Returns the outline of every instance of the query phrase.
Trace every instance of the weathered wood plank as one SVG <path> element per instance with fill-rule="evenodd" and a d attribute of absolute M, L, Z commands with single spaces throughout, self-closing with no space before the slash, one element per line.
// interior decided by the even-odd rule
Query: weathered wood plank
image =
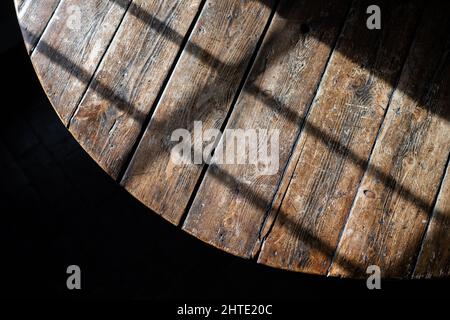
<path fill-rule="evenodd" d="M 281 1 L 249 77 L 238 93 L 276 0 L 237 1 L 206 0 L 206 5 L 178 63 L 177 58 L 189 28 L 205 1 L 169 0 L 48 0 L 44 1 L 14 0 L 28 50 L 35 66 L 38 74 L 55 108 L 80 143 L 111 176 L 118 178 L 142 132 L 145 119 L 156 111 L 122 182 L 136 197 L 174 223 L 178 223 L 186 207 L 191 207 L 183 228 L 197 237 L 228 252 L 245 257 L 258 257 L 258 262 L 293 270 L 341 276 L 359 276 L 369 264 L 379 265 L 385 277 L 441 277 L 450 275 L 450 168 L 446 168 L 450 150 L 450 27 L 445 8 L 434 3 L 426 12 L 398 85 L 398 80 L 420 12 L 420 4 L 378 2 L 382 9 L 382 32 L 365 30 L 366 7 L 373 2 L 356 1 L 335 51 L 328 60 L 345 17 L 347 1 Z M 222 127 L 227 122 L 226 129 L 262 129 L 280 132 L 279 169 L 273 174 L 260 173 L 261 166 L 250 164 L 214 164 L 205 171 L 204 163 L 179 166 L 170 161 L 170 153 L 176 142 L 170 141 L 174 129 L 184 128 L 192 133 L 194 121 L 203 121 L 203 130 Z M 26 156 L 27 150 L 35 150 L 37 141 L 32 136 L 23 150 L 8 142 L 7 146 L 20 164 L 40 162 L 37 167 L 58 166 L 43 149 L 36 160 Z M 30 185 L 29 190 L 54 205 L 65 205 Z M 23 172 L 33 178 L 38 172 L 34 166 Z M 66 195 L 69 183 L 54 192 Z M 65 173 L 57 169 L 53 178 Z"/>
<path fill-rule="evenodd" d="M 262 167 L 251 163 L 241 164 L 215 164 L 209 168 L 185 222 L 184 229 L 199 238 L 222 249 L 240 256 L 249 257 L 259 237 L 259 231 L 271 202 L 299 131 L 305 114 L 313 98 L 329 57 L 344 23 L 350 2 L 324 1 L 282 1 L 275 16 L 251 74 L 245 85 L 225 130 L 236 129 L 261 129 L 274 133 L 278 130 L 280 143 L 278 165 L 272 163 L 274 171 L 268 174 L 261 172 Z M 271 149 L 279 146 L 271 145 Z"/>
<path fill-rule="evenodd" d="M 364 162 L 367 161 L 385 113 L 394 86 L 398 79 L 415 31 L 420 7 L 416 2 L 405 2 L 379 1 L 383 16 L 383 30 L 370 30 L 366 28 L 366 10 L 371 1 L 356 1 L 326 71 L 322 82 L 307 119 L 305 127 L 294 152 L 292 164 L 295 169 L 288 168 L 287 180 L 282 183 L 281 191 L 288 187 L 274 224 L 263 245 L 258 261 L 272 266 L 311 273 L 325 274 L 330 264 L 342 229 L 356 192 L 358 184 L 364 172 Z"/>
<path fill-rule="evenodd" d="M 113 177 L 117 177 L 138 137 L 145 119 L 155 101 L 160 90 L 176 57 L 187 31 L 199 9 L 200 1 L 180 1 L 176 0 L 164 1 L 154 1 L 138 0 L 131 5 L 86 95 L 82 101 L 70 123 L 69 128 L 76 138 L 104 170 Z"/>
<path fill-rule="evenodd" d="M 450 276 L 450 189 L 450 167 L 448 167 L 446 175 L 436 203 L 430 223 L 424 241 L 421 252 L 418 259 L 417 265 L 414 272 L 414 277 L 419 278 L 444 277 Z M 447 97 L 447 101 L 450 101 L 450 97 Z"/>
<path fill-rule="evenodd" d="M 236 92 L 271 13 L 271 8 L 258 1 L 227 1 L 211 0 L 207 1 L 184 52 L 181 57 L 158 105 L 135 155 L 123 179 L 123 185 L 141 201 L 173 223 L 178 223 L 184 211 L 202 169 L 202 165 L 191 164 L 177 165 L 170 160 L 171 149 L 176 143 L 171 141 L 172 131 L 181 128 L 191 131 L 195 121 L 203 121 L 203 130 L 211 128 L 220 128 L 234 99 Z"/>
<path fill-rule="evenodd" d="M 449 100 L 450 62 L 448 52 L 450 45 L 449 29 L 450 25 L 446 11 L 434 4 L 428 9 L 408 59 L 397 90 L 394 95 L 381 131 L 369 163 L 368 169 L 362 181 L 336 254 L 336 258 L 330 270 L 331 275 L 347 276 L 362 275 L 358 272 L 342 266 L 344 261 L 352 261 L 362 273 L 370 264 L 379 266 L 384 277 L 405 277 L 411 274 L 416 259 L 427 221 L 443 175 L 450 148 Z"/>
<path fill-rule="evenodd" d="M 62 0 L 42 37 L 32 55 L 33 65 L 50 100 L 62 120 L 66 124 L 78 104 L 88 85 L 122 18 L 126 7 L 130 0 L 95 0 L 91 1 L 71 0 Z M 30 33 L 29 38 L 35 38 L 35 34 Z"/>
<path fill-rule="evenodd" d="M 29 53 L 31 53 L 32 49 L 36 46 L 38 39 L 42 34 L 44 30 L 61 0 L 47 0 L 43 1 L 29 0 L 14 0 L 17 14 L 21 29 L 22 29 L 26 47 Z"/>

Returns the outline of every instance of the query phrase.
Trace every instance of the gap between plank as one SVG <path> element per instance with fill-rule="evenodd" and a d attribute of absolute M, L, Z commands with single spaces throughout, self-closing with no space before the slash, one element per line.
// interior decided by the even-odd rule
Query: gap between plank
<path fill-rule="evenodd" d="M 449 153 L 446 164 L 438 187 L 437 192 L 433 200 L 431 207 L 432 209 L 429 215 L 426 227 L 422 235 L 419 249 L 416 254 L 414 258 L 414 266 L 411 274 L 407 277 L 411 278 L 414 276 L 420 256 L 424 248 L 425 239 L 430 227 L 431 221 L 434 215 L 435 215 L 437 202 L 439 198 L 440 193 L 443 187 L 444 180 L 450 172 L 450 151 Z M 449 54 L 449 51 L 445 51 L 442 58 L 441 62 L 437 68 L 437 72 L 433 77 L 433 83 L 439 72 L 446 59 L 448 59 L 447 55 Z"/>
<path fill-rule="evenodd" d="M 349 5 L 339 32 L 333 47 L 330 51 L 316 87 L 311 100 L 308 106 L 301 125 L 295 137 L 294 143 L 288 156 L 288 159 L 284 167 L 283 172 L 277 185 L 276 190 L 272 198 L 270 206 L 265 213 L 264 216 L 263 222 L 260 227 L 258 234 L 260 241 L 255 243 L 251 259 L 257 261 L 261 253 L 264 243 L 271 232 L 274 226 L 293 177 L 296 168 L 298 164 L 299 159 L 297 159 L 287 185 L 286 192 L 282 195 L 280 203 L 277 209 L 273 220 L 266 234 L 262 236 L 262 231 L 263 231 L 271 212 L 279 190 L 280 189 L 285 176 L 290 165 L 296 148 L 300 139 L 302 133 L 308 121 L 309 115 L 323 81 L 324 76 L 329 66 L 331 59 L 343 32 L 351 10 L 353 6 L 354 1 L 352 0 Z M 256 252 L 255 251 L 257 245 L 259 246 Z"/>
<path fill-rule="evenodd" d="M 272 10 L 260 37 L 257 43 L 253 53 L 249 61 L 240 83 L 233 98 L 230 108 L 220 128 L 220 132 L 223 133 L 234 110 L 234 108 L 239 98 L 250 75 L 259 53 L 267 33 L 272 23 L 273 19 L 278 7 L 281 0 L 275 0 Z M 209 164 L 205 164 L 195 185 L 187 204 L 179 221 L 178 226 L 183 227 L 183 226 L 188 215 L 191 207 L 200 188 L 205 176 L 207 171 L 210 166 Z M 212 155 L 214 155 L 216 149 L 214 148 Z"/>
<path fill-rule="evenodd" d="M 87 85 L 77 103 L 76 106 L 72 112 L 66 124 L 65 124 L 68 129 L 70 129 L 70 124 L 74 117 L 77 111 L 79 110 L 81 103 L 85 97 L 94 80 L 101 65 L 105 57 L 108 52 L 110 47 L 114 40 L 126 16 L 128 11 L 134 0 L 131 0 L 127 6 L 122 17 L 117 26 L 112 36 L 95 69 Z M 118 5 L 120 4 L 115 3 Z"/>
<path fill-rule="evenodd" d="M 343 234 L 349 222 L 352 210 L 353 210 L 356 203 L 357 196 L 364 178 L 369 174 L 368 170 L 370 166 L 370 161 L 373 155 L 379 137 L 384 127 L 387 113 L 391 106 L 392 101 L 394 94 L 397 90 L 402 76 L 405 70 L 406 64 L 416 41 L 416 37 L 418 33 L 419 28 L 423 23 L 424 16 L 423 9 L 420 16 L 409 41 L 409 47 L 404 60 L 398 76 L 390 94 L 387 105 L 382 118 L 382 122 L 378 130 L 373 144 L 368 157 L 366 168 L 364 169 L 364 173 L 360 179 L 357 186 L 355 195 L 353 199 L 352 204 L 348 213 L 345 219 L 343 226 L 340 231 L 336 247 L 335 248 L 333 256 L 327 270 L 326 275 L 329 276 L 330 271 L 337 257 L 337 252 L 340 244 L 342 240 Z M 424 7 L 423 2 L 421 7 Z"/>
<path fill-rule="evenodd" d="M 178 63 L 180 58 L 189 42 L 189 40 L 201 14 L 205 5 L 207 0 L 202 0 L 199 6 L 198 10 L 189 27 L 184 37 L 179 49 L 171 66 L 163 82 L 151 108 L 144 120 L 140 131 L 117 177 L 116 181 L 122 184 L 123 180 L 128 169 L 136 152 L 149 124 L 154 113 L 162 97 Z"/>
<path fill-rule="evenodd" d="M 43 36 L 47 30 L 50 24 L 53 19 L 56 12 L 64 0 L 60 0 L 55 8 L 55 9 L 52 13 L 43 30 L 39 36 L 37 37 L 36 41 L 30 49 L 29 55 L 31 59 L 34 53 L 35 49 L 41 40 Z M 20 25 L 20 21 L 18 16 L 19 25 Z M 16 13 L 19 14 L 19 12 Z M 32 0 L 35 1 L 37 0 Z"/>
<path fill-rule="evenodd" d="M 436 211 L 436 207 L 438 199 L 443 187 L 443 183 L 446 177 L 449 176 L 450 178 L 450 152 L 449 154 L 445 168 L 444 173 L 439 185 L 438 191 L 433 201 L 432 208 L 433 208 L 429 216 L 425 230 L 421 238 L 420 248 L 419 249 L 415 257 L 414 258 L 414 267 L 411 273 L 411 274 L 407 276 L 410 278 L 414 277 L 421 254 L 423 252 L 426 236 L 428 233 L 430 227 L 431 221 Z"/>

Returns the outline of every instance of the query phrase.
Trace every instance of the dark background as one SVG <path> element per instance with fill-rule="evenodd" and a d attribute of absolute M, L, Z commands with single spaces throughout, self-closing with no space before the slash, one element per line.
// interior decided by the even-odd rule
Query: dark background
<path fill-rule="evenodd" d="M 21 38 L 12 0 L 0 3 L 1 27 L 0 56 L 1 69 L 0 180 L 0 278 L 0 289 L 3 297 L 54 298 L 121 298 L 176 299 L 180 301 L 219 299 L 225 301 L 240 299 L 320 299 L 393 298 L 447 298 L 450 286 L 449 280 L 417 281 L 382 281 L 382 291 L 368 291 L 364 281 L 336 279 L 286 272 L 259 265 L 254 262 L 235 257 L 209 246 L 176 228 L 142 205 L 105 174 L 81 148 L 62 124 L 48 101 L 35 75 Z M 66 287 L 66 267 L 73 264 L 80 265 L 82 272 L 82 291 L 69 291 Z"/>

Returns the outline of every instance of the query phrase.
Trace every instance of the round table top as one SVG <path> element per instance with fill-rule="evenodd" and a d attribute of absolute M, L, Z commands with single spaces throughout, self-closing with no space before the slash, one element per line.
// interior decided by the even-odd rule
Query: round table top
<path fill-rule="evenodd" d="M 150 209 L 194 236 L 227 252 L 271 266 L 301 272 L 344 277 L 364 277 L 379 269 L 383 277 L 441 277 L 450 275 L 450 177 L 448 173 L 450 146 L 450 54 L 450 23 L 444 9 L 415 2 L 378 1 L 378 6 L 369 7 L 373 1 L 203 0 L 15 0 L 18 17 L 34 68 L 50 101 L 63 122 L 81 145 L 104 170 Z"/>

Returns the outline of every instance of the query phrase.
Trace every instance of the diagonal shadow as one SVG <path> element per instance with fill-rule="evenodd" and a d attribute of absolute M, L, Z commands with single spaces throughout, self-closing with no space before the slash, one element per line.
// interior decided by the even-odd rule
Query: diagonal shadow
<path fill-rule="evenodd" d="M 69 73 L 74 76 L 80 81 L 87 85 L 90 84 L 102 98 L 106 99 L 109 101 L 117 103 L 121 110 L 130 110 L 129 115 L 137 120 L 144 119 L 147 115 L 143 113 L 137 108 L 130 104 L 128 100 L 121 95 L 117 94 L 115 90 L 108 85 L 103 83 L 94 77 L 91 74 L 54 48 L 44 40 L 42 38 L 39 42 L 39 52 L 45 55 L 52 63 L 56 64 Z M 22 31 L 26 39 L 32 42 L 37 41 L 39 37 L 22 27 Z"/>
<path fill-rule="evenodd" d="M 305 123 L 304 130 L 315 137 L 319 137 L 321 141 L 329 145 L 333 152 L 338 154 L 344 158 L 348 158 L 363 170 L 367 169 L 368 173 L 375 176 L 382 181 L 391 190 L 397 189 L 400 196 L 409 202 L 412 202 L 418 208 L 427 212 L 432 211 L 432 205 L 427 201 L 421 198 L 408 189 L 399 185 L 394 177 L 382 171 L 381 169 L 369 164 L 367 160 L 362 159 L 351 150 L 329 135 L 324 133 L 318 128 L 311 125 L 311 123 L 305 122 L 305 118 L 293 111 L 285 105 L 281 104 L 279 100 L 269 96 L 253 83 L 249 88 L 245 87 L 243 89 L 248 91 L 258 98 L 264 100 L 265 105 L 270 107 L 277 111 L 279 111 L 275 106 L 284 111 L 281 114 L 297 124 Z M 190 53 L 195 54 L 205 63 L 207 63 L 214 67 L 225 67 L 222 63 L 200 48 L 189 42 L 186 48 Z M 429 108 L 430 111 L 448 117 L 446 110 L 441 110 Z M 379 72 L 376 70 L 370 70 L 379 78 L 385 77 L 389 73 Z M 354 58 L 360 56 L 360 52 L 352 54 L 346 51 L 343 53 L 353 59 Z M 440 220 L 443 216 L 438 212 L 435 217 Z M 270 46 L 276 36 L 273 36 L 271 40 L 266 43 Z M 145 16 L 151 20 L 151 15 L 147 15 L 140 13 L 139 16 Z M 281 15 L 285 16 L 289 10 L 285 10 Z M 203 54 L 198 54 L 199 48 Z M 207 61 L 212 58 L 212 64 Z M 412 91 L 407 88 L 410 95 Z M 145 168 L 144 171 L 138 170 L 137 171 L 145 173 Z M 266 5 L 271 1 L 265 1 Z M 133 8 L 134 11 L 141 8 Z M 235 67 L 241 67 L 238 63 Z M 399 87 L 395 89 L 404 90 Z M 286 51 L 284 47 L 282 52 Z"/>
<path fill-rule="evenodd" d="M 129 8 L 129 13 L 146 23 L 153 29 L 161 32 L 163 29 L 169 40 L 175 43 L 181 43 L 184 37 L 153 15 L 132 2 Z M 215 69 L 222 69 L 227 70 L 242 66 L 242 61 L 232 65 L 225 64 L 218 58 L 214 56 L 205 49 L 190 41 L 186 44 L 185 50 L 199 59 L 199 60 Z M 417 96 L 417 91 L 409 87 L 404 87 L 400 84 L 396 87 L 397 83 L 390 78 L 390 70 L 381 71 L 373 68 L 370 71 L 373 76 L 386 82 L 392 87 L 402 91 L 416 101 L 420 100 L 421 96 Z M 258 1 L 270 8 L 275 9 L 277 14 L 289 20 L 289 14 L 297 1 L 291 0 L 250 0 L 253 1 Z M 350 48 L 349 47 L 341 48 L 340 53 L 357 64 L 363 66 L 367 64 L 365 54 L 359 46 L 355 45 Z M 293 46 L 291 44 L 283 43 L 279 43 L 275 35 L 268 44 L 273 43 L 277 44 L 278 59 Z M 301 30 L 305 33 L 311 33 L 310 30 L 318 20 L 312 16 L 308 22 L 303 24 Z M 128 3 L 124 0 L 108 0 L 115 3 L 126 9 Z M 446 112 L 440 112 L 439 115 L 450 121 L 450 114 Z M 282 27 L 278 32 L 283 32 Z M 436 29 L 441 26 L 436 25 Z M 420 2 L 420 0 L 414 2 Z"/>
<path fill-rule="evenodd" d="M 213 178 L 219 181 L 233 191 L 238 190 L 238 195 L 249 201 L 254 206 L 264 211 L 271 210 L 272 202 L 265 199 L 259 195 L 247 185 L 241 182 L 235 177 L 216 165 L 212 164 L 209 171 Z M 291 232 L 295 239 L 311 248 L 319 251 L 327 256 L 333 256 L 336 248 L 324 242 L 324 241 L 313 234 L 298 222 L 293 219 L 283 211 L 279 207 L 277 212 L 278 218 L 282 225 L 285 226 L 288 231 Z M 351 271 L 359 275 L 365 274 L 365 270 L 354 262 L 341 255 L 337 254 L 339 260 L 339 265 L 346 270 Z"/>
<path fill-rule="evenodd" d="M 66 57 L 62 55 L 54 49 L 48 44 L 41 40 L 40 50 L 55 63 L 66 69 L 66 70 L 75 74 L 79 80 L 88 83 L 90 78 L 89 74 L 75 64 Z M 301 231 L 294 233 L 299 240 L 303 241 L 317 248 L 326 251 L 326 254 L 332 254 L 334 250 L 318 239 L 312 235 L 306 230 L 304 230 L 293 221 L 289 219 L 286 219 L 287 225 L 292 226 L 292 230 Z M 117 95 L 111 88 L 106 85 L 101 83 L 94 79 L 95 85 L 102 97 L 112 101 L 117 100 L 124 104 L 120 106 L 126 106 L 125 110 L 128 110 L 128 102 L 123 98 Z M 252 199 L 252 203 L 256 206 L 265 209 L 271 204 L 255 194 L 246 186 L 240 185 L 238 190 L 241 190 Z M 214 175 L 222 180 L 226 175 L 231 179 L 225 179 L 226 183 L 236 191 L 235 185 L 241 183 L 233 177 L 225 174 L 225 171 L 220 171 L 220 175 Z M 214 58 L 214 62 L 217 66 L 221 66 L 230 71 L 234 68 L 241 68 L 243 63 L 239 63 L 233 66 L 227 66 L 218 60 Z M 273 42 L 276 41 L 276 33 L 275 32 L 270 40 L 266 42 L 266 45 L 273 45 Z M 189 45 L 191 52 L 198 52 L 199 48 L 203 52 L 205 51 L 194 45 Z M 205 62 L 207 62 L 207 58 L 212 56 L 207 53 L 199 56 Z M 352 269 L 357 269 L 357 266 L 348 263 Z M 180 40 L 181 39 L 177 36 L 172 39 Z M 285 50 L 288 50 L 287 45 Z M 162 126 L 165 124 L 159 124 Z"/>
<path fill-rule="evenodd" d="M 413 203 L 418 208 L 427 212 L 431 212 L 433 205 L 416 195 L 410 190 L 399 185 L 393 176 L 387 174 L 378 168 L 372 165 L 369 166 L 367 161 L 358 157 L 355 153 L 335 139 L 325 134 L 319 129 L 306 122 L 304 130 L 316 137 L 321 137 L 321 140 L 325 142 L 329 145 L 332 152 L 340 155 L 344 158 L 348 158 L 359 166 L 364 172 L 367 168 L 368 173 L 375 176 L 385 184 L 388 188 L 392 190 L 396 189 L 400 196 L 408 201 Z M 253 83 L 249 88 L 243 88 L 261 99 L 264 99 L 266 105 L 271 107 L 280 106 L 280 101 L 269 96 L 265 92 L 261 90 Z M 278 109 L 286 110 L 288 114 L 281 113 L 282 115 L 287 117 L 299 124 L 305 122 L 304 117 L 294 112 L 291 113 L 292 110 L 282 105 Z M 448 117 L 448 113 L 446 110 L 429 108 L 429 111 Z M 381 77 L 387 73 L 377 73 L 377 70 L 373 70 L 377 77 L 383 78 Z M 439 220 L 443 217 L 441 213 L 437 212 L 435 217 Z M 402 90 L 405 88 L 397 87 L 396 90 Z M 407 88 L 410 95 L 412 91 Z"/>
<path fill-rule="evenodd" d="M 304 123 L 304 130 L 318 138 L 324 143 L 334 145 L 333 151 L 348 158 L 362 168 L 366 168 L 372 174 L 377 175 L 386 186 L 391 189 L 400 186 L 402 191 L 401 194 L 406 200 L 413 203 L 420 208 L 430 213 L 431 209 L 429 203 L 412 192 L 412 191 L 402 187 L 392 176 L 386 174 L 378 168 L 371 165 L 364 159 L 360 158 L 345 146 L 342 145 L 320 129 L 305 121 L 304 117 L 283 106 L 281 115 L 298 124 Z M 42 40 L 41 49 L 46 56 L 54 62 L 73 74 L 79 79 L 87 84 L 91 81 L 91 76 L 85 71 L 72 62 L 69 58 L 63 56 Z M 319 239 L 315 238 L 299 226 L 282 212 L 279 212 L 279 219 L 285 220 L 292 230 L 296 230 L 295 236 L 302 240 L 300 241 L 311 242 L 313 246 L 320 248 L 327 254 L 332 254 L 336 248 L 329 248 Z M 235 68 L 239 68 L 243 67 L 242 61 L 231 66 L 225 65 L 206 51 L 192 43 L 188 42 L 186 48 L 190 53 L 195 55 L 204 62 L 231 71 Z M 100 95 L 106 99 L 120 101 L 119 108 L 127 110 L 137 110 L 123 98 L 115 93 L 108 85 L 100 83 L 97 79 L 92 79 L 95 83 Z M 263 100 L 267 106 L 273 108 L 281 103 L 279 100 L 263 91 L 254 84 L 250 84 L 248 92 Z M 143 13 L 141 8 L 137 6 L 131 6 L 129 11 L 141 16 L 146 17 L 160 27 L 168 28 L 167 26 L 159 25 L 160 21 L 153 19 L 150 13 Z M 245 194 L 240 196 L 248 197 L 254 205 L 261 206 L 261 200 L 250 190 L 246 190 L 244 186 L 239 186 L 239 190 L 245 190 Z M 179 40 L 181 36 L 172 30 L 171 39 Z M 349 262 L 347 267 L 353 270 L 358 267 Z M 266 42 L 270 44 L 277 40 L 275 36 L 270 40 Z M 267 209 L 268 204 L 264 204 L 261 208 Z M 234 181 L 233 185 L 240 182 Z M 437 212 L 436 217 L 441 216 Z M 280 112 L 277 107 L 275 111 Z M 224 171 L 219 173 L 225 175 Z M 144 117 L 147 115 L 140 115 L 139 116 Z"/>
<path fill-rule="evenodd" d="M 362 159 L 348 148 L 332 137 L 320 129 L 305 121 L 305 117 L 297 113 L 287 106 L 282 104 L 279 99 L 274 98 L 259 88 L 253 83 L 247 82 L 248 87 L 242 88 L 264 102 L 266 106 L 271 108 L 285 117 L 290 121 L 300 125 L 305 122 L 305 130 L 325 143 L 334 146 L 333 151 L 343 156 L 348 157 L 354 163 L 363 168 L 367 168 L 371 173 L 379 178 L 387 187 L 393 189 L 397 185 L 397 181 L 391 176 L 385 173 L 379 168 L 372 166 L 368 167 L 368 162 L 364 159 Z M 244 67 L 244 63 L 240 62 L 232 65 L 223 64 L 220 60 L 211 55 L 208 51 L 189 41 L 186 46 L 186 50 L 204 62 L 216 69 L 223 69 L 227 74 L 235 69 Z M 138 17 L 144 21 L 150 21 L 159 29 L 163 28 L 163 23 L 147 12 L 133 3 L 130 8 L 130 13 Z M 415 202 L 421 210 L 430 210 L 428 202 L 415 195 L 411 190 L 401 188 L 403 195 L 407 201 Z M 271 47 L 277 40 L 277 35 L 284 29 L 282 28 L 274 32 L 269 40 L 265 42 L 266 47 Z M 170 38 L 177 42 L 182 40 L 182 36 L 175 31 L 166 26 L 165 29 L 169 31 Z M 426 105 L 431 112 L 434 112 L 446 117 L 450 117 L 450 113 L 445 109 L 438 109 L 430 107 Z M 290 46 L 285 43 L 280 44 L 277 47 L 280 56 L 289 50 Z M 277 10 L 282 16 L 286 16 L 289 11 L 286 5 L 283 10 Z M 377 77 L 387 74 L 385 72 L 381 73 L 376 70 L 370 70 L 375 72 Z M 273 1 L 269 0 L 259 0 L 268 6 Z M 247 60 L 251 54 L 247 53 L 243 60 Z M 124 5 L 123 1 L 113 0 L 109 1 L 118 1 L 119 4 Z M 414 98 L 416 101 L 422 99 L 422 97 Z M 413 92 L 407 87 L 408 94 Z M 353 57 L 359 56 L 359 53 L 355 53 Z M 253 73 L 257 77 L 260 73 Z M 281 108 L 275 108 L 275 106 L 281 106 Z M 350 53 L 346 52 L 347 56 Z"/>
<path fill-rule="evenodd" d="M 363 159 L 353 151 L 346 146 L 343 145 L 336 139 L 312 124 L 303 116 L 285 106 L 277 99 L 263 91 L 254 84 L 251 84 L 248 92 L 265 103 L 266 107 L 272 108 L 274 111 L 278 110 L 276 106 L 281 104 L 286 113 L 285 116 L 296 123 L 304 123 L 304 131 L 318 139 L 323 143 L 328 145 L 332 151 L 340 156 L 347 158 L 363 170 L 367 170 L 368 174 L 376 177 L 387 187 L 393 190 L 399 187 L 398 191 L 402 197 L 409 202 L 413 203 L 417 208 L 429 212 L 432 208 L 428 202 L 416 194 L 411 190 L 403 186 L 393 177 L 385 172 L 380 168 L 370 163 L 365 159 Z"/>

